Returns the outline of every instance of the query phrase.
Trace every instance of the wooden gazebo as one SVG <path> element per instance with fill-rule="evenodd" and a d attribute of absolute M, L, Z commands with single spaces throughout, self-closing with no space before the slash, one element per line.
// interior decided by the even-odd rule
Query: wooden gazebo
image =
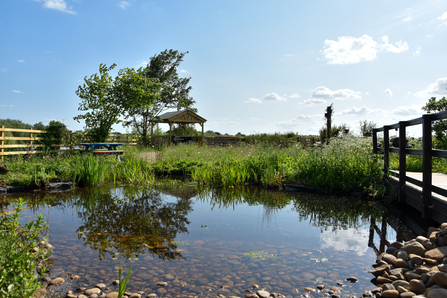
<path fill-rule="evenodd" d="M 201 144 L 203 147 L 204 133 L 204 124 L 207 120 L 201 117 L 195 113 L 189 110 L 178 110 L 180 111 L 168 112 L 163 114 L 157 117 L 154 121 L 152 127 L 152 129 L 156 123 L 165 123 L 169 124 L 169 145 L 173 144 L 172 143 L 172 124 L 179 124 L 182 128 L 182 138 L 184 133 L 184 127 L 188 124 L 200 124 L 202 128 L 202 133 Z M 153 129 L 151 131 L 151 140 L 153 137 Z"/>

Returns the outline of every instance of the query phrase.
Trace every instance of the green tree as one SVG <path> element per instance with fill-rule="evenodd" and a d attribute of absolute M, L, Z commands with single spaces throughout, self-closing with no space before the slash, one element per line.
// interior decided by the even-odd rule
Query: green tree
<path fill-rule="evenodd" d="M 99 74 L 94 74 L 89 78 L 85 77 L 83 85 L 78 87 L 76 94 L 80 97 L 82 101 L 79 106 L 78 110 L 86 112 L 73 118 L 76 120 L 84 120 L 86 125 L 88 138 L 92 141 L 99 142 L 103 142 L 107 139 L 113 125 L 122 122 L 122 118 L 126 117 L 133 114 L 140 109 L 144 108 L 148 108 L 152 105 L 159 95 L 161 86 L 157 80 L 151 79 L 144 77 L 142 68 L 136 70 L 132 68 L 126 68 L 119 70 L 118 75 L 114 78 L 108 73 L 116 67 L 116 63 L 108 67 L 104 64 L 100 64 L 99 70 Z"/>
<path fill-rule="evenodd" d="M 359 123 L 360 132 L 363 137 L 371 136 L 372 135 L 372 131 L 377 125 L 377 123 L 372 121 L 364 120 L 360 120 Z"/>
<path fill-rule="evenodd" d="M 46 133 L 42 134 L 43 140 L 41 141 L 44 145 L 44 149 L 46 152 L 51 151 L 57 150 L 60 148 L 58 147 L 53 145 L 63 144 L 65 142 L 61 140 L 61 139 L 68 136 L 66 136 L 69 131 L 64 123 L 58 121 L 52 120 L 45 128 Z"/>
<path fill-rule="evenodd" d="M 440 149 L 447 149 L 447 120 L 443 119 L 443 120 L 432 121 L 432 128 L 435 134 L 434 147 Z M 435 113 L 445 111 L 447 111 L 447 101 L 445 97 L 438 100 L 437 101 L 436 97 L 431 97 L 426 104 L 426 105 L 421 108 L 428 113 Z"/>
<path fill-rule="evenodd" d="M 345 123 L 343 123 L 339 125 L 333 125 L 331 128 L 331 137 L 337 137 L 342 133 L 346 134 L 349 133 L 349 129 Z M 326 126 L 324 126 L 319 130 L 320 140 L 323 144 L 326 140 L 327 136 L 327 130 Z"/>
<path fill-rule="evenodd" d="M 184 57 L 189 52 L 180 52 L 176 50 L 166 50 L 150 58 L 150 61 L 144 71 L 144 77 L 151 79 L 157 79 L 163 84 L 160 91 L 160 95 L 152 105 L 144 107 L 134 110 L 133 114 L 128 114 L 126 125 L 133 126 L 142 137 L 143 144 L 147 144 L 147 138 L 154 120 L 163 112 L 169 109 L 189 109 L 195 112 L 198 110 L 191 107 L 196 103 L 189 94 L 192 88 L 189 84 L 191 77 L 181 78 L 178 73 L 178 68 Z"/>

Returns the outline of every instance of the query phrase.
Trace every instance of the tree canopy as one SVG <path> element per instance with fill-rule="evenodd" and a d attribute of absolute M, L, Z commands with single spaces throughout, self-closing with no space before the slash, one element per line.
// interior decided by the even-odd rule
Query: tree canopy
<path fill-rule="evenodd" d="M 108 73 L 116 67 L 116 63 L 108 67 L 104 64 L 100 64 L 99 69 L 99 74 L 93 74 L 89 78 L 85 77 L 83 85 L 78 87 L 76 93 L 82 100 L 79 106 L 78 110 L 86 112 L 73 118 L 76 120 L 84 120 L 87 128 L 87 135 L 91 141 L 100 142 L 104 142 L 107 138 L 113 125 L 122 122 L 122 118 L 128 117 L 140 109 L 149 108 L 160 95 L 161 85 L 156 79 L 148 78 L 143 75 L 143 68 L 136 70 L 132 68 L 126 68 L 119 70 L 118 75 L 114 78 Z"/>
<path fill-rule="evenodd" d="M 191 77 L 180 77 L 178 73 L 178 68 L 184 57 L 189 52 L 180 52 L 176 50 L 166 50 L 150 58 L 150 61 L 144 71 L 144 77 L 150 79 L 156 79 L 161 83 L 160 96 L 149 106 L 144 106 L 134 110 L 132 114 L 128 114 L 126 125 L 133 126 L 136 131 L 142 136 L 143 143 L 146 143 L 148 134 L 152 125 L 154 125 L 153 121 L 163 112 L 169 109 L 189 109 L 195 112 L 198 110 L 191 107 L 196 103 L 189 94 L 192 88 L 189 84 Z"/>
<path fill-rule="evenodd" d="M 441 149 L 447 149 L 447 120 L 439 120 L 432 122 L 432 128 L 435 134 L 434 147 Z M 436 97 L 431 97 L 428 101 L 426 105 L 421 108 L 428 113 L 435 113 L 445 111 L 447 111 L 447 101 L 445 97 L 442 98 L 437 101 Z"/>

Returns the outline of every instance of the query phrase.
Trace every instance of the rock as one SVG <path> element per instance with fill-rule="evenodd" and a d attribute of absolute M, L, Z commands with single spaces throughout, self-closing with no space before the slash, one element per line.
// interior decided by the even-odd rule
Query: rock
<path fill-rule="evenodd" d="M 407 262 L 403 259 L 397 258 L 394 263 L 394 267 L 395 266 L 399 268 L 408 268 L 409 266 Z"/>
<path fill-rule="evenodd" d="M 409 255 L 410 254 L 415 254 L 420 256 L 424 256 L 426 250 L 423 245 L 415 240 L 411 240 L 407 242 L 406 242 L 402 248 L 400 249 L 404 251 Z"/>
<path fill-rule="evenodd" d="M 105 290 L 107 287 L 107 285 L 103 283 L 99 283 L 94 286 L 100 289 L 103 290 Z"/>
<path fill-rule="evenodd" d="M 397 289 L 400 287 L 405 288 L 403 289 L 409 290 L 409 282 L 404 280 L 398 280 L 392 283 L 392 284 L 396 290 Z"/>
<path fill-rule="evenodd" d="M 410 298 L 416 296 L 416 294 L 410 291 L 409 292 L 401 293 L 400 296 L 402 298 Z"/>
<path fill-rule="evenodd" d="M 442 261 L 447 255 L 447 246 L 443 246 L 445 247 L 440 247 L 432 249 L 427 251 L 424 256 L 427 258 L 433 259 L 439 262 L 443 262 Z"/>
<path fill-rule="evenodd" d="M 391 284 L 384 284 L 382 288 L 384 290 L 382 291 L 389 290 L 396 290 L 396 288 Z"/>
<path fill-rule="evenodd" d="M 78 275 L 73 275 L 69 278 L 74 281 L 81 279 L 80 278 L 80 276 Z"/>
<path fill-rule="evenodd" d="M 430 272 L 430 269 L 426 267 L 422 266 L 417 268 L 416 267 L 415 272 L 419 274 L 426 273 Z"/>
<path fill-rule="evenodd" d="M 89 296 L 93 294 L 97 294 L 102 290 L 98 288 L 92 288 L 90 289 L 85 290 L 84 294 L 88 296 Z"/>
<path fill-rule="evenodd" d="M 112 283 L 114 285 L 119 285 L 119 280 L 113 280 Z"/>
<path fill-rule="evenodd" d="M 417 279 L 421 279 L 421 276 L 418 274 L 412 271 L 408 271 L 410 272 L 407 272 L 404 274 L 406 279 L 408 280 Z"/>
<path fill-rule="evenodd" d="M 427 298 L 443 298 L 447 297 L 447 290 L 438 288 L 434 289 L 431 289 L 428 293 Z"/>
<path fill-rule="evenodd" d="M 363 297 L 373 297 L 373 293 L 371 291 L 367 290 L 365 291 L 364 292 L 362 296 Z"/>
<path fill-rule="evenodd" d="M 395 260 L 396 262 L 396 257 L 394 255 L 390 254 L 385 254 L 382 256 L 382 260 L 388 263 L 389 264 L 394 264 Z"/>
<path fill-rule="evenodd" d="M 166 285 L 169 283 L 166 282 L 156 282 L 156 285 L 162 287 L 168 286 Z"/>
<path fill-rule="evenodd" d="M 138 293 L 133 293 L 128 297 L 131 298 L 141 298 L 141 295 Z"/>
<path fill-rule="evenodd" d="M 51 244 L 47 243 L 44 245 L 45 250 L 46 249 L 53 249 L 53 246 Z"/>
<path fill-rule="evenodd" d="M 368 271 L 368 273 L 370 273 L 377 277 L 380 276 L 381 276 L 385 273 L 383 272 L 389 272 L 390 269 L 389 266 L 390 265 L 384 264 L 380 266 L 375 268 L 372 270 Z"/>
<path fill-rule="evenodd" d="M 308 292 L 313 292 L 316 290 L 314 288 L 310 287 L 304 287 L 304 290 Z"/>
<path fill-rule="evenodd" d="M 260 290 L 255 293 L 261 298 L 268 298 L 270 295 L 270 293 L 266 291 L 262 290 Z"/>
<path fill-rule="evenodd" d="M 437 284 L 443 287 L 447 287 L 447 273 L 441 272 L 438 272 L 434 273 L 432 277 L 433 277 L 433 281 Z"/>
<path fill-rule="evenodd" d="M 418 255 L 414 254 L 410 254 L 409 256 L 410 260 L 414 263 L 412 264 L 418 265 L 422 265 L 423 263 L 422 257 Z"/>
<path fill-rule="evenodd" d="M 423 258 L 423 262 L 425 262 L 427 264 L 433 265 L 437 265 L 438 262 L 436 260 L 429 258 Z"/>
<path fill-rule="evenodd" d="M 420 280 L 419 280 L 414 279 L 410 281 L 409 286 L 409 290 L 417 294 L 421 294 L 425 293 L 426 289 L 426 288 L 423 282 Z"/>
<path fill-rule="evenodd" d="M 404 260 L 407 261 L 408 259 L 408 254 L 404 251 L 400 250 L 397 254 L 397 258 L 399 259 L 399 258 Z"/>
<path fill-rule="evenodd" d="M 163 295 L 167 293 L 167 290 L 163 288 L 160 288 L 156 290 L 157 293 L 161 295 Z"/>
<path fill-rule="evenodd" d="M 438 228 L 433 227 L 429 227 L 427 234 L 427 237 L 431 237 L 429 236 L 434 232 L 440 231 L 440 229 Z"/>
<path fill-rule="evenodd" d="M 423 236 L 417 236 L 416 238 L 416 242 L 417 241 L 422 244 L 424 243 L 422 242 L 429 240 L 429 239 Z"/>
<path fill-rule="evenodd" d="M 446 272 L 447 272 L 446 264 L 440 264 L 437 266 L 439 271 Z"/>
<path fill-rule="evenodd" d="M 426 239 L 428 240 L 426 240 L 421 244 L 428 250 L 430 250 L 436 247 L 434 243 L 430 240 Z"/>
<path fill-rule="evenodd" d="M 325 285 L 319 285 L 318 284 L 317 289 L 321 291 L 322 290 L 325 288 Z"/>
<path fill-rule="evenodd" d="M 50 282 L 50 285 L 59 285 L 63 283 L 64 283 L 65 280 L 63 278 L 59 277 L 58 277 L 54 279 Z"/>
<path fill-rule="evenodd" d="M 352 276 L 347 278 L 346 279 L 346 280 L 352 283 L 355 283 L 359 281 L 358 278 Z"/>
<path fill-rule="evenodd" d="M 399 249 L 403 247 L 403 243 L 401 242 L 394 242 L 390 244 L 390 247 L 393 247 Z"/>
<path fill-rule="evenodd" d="M 113 292 L 106 294 L 106 296 L 104 297 L 109 298 L 117 298 L 118 296 L 118 292 Z"/>
<path fill-rule="evenodd" d="M 396 290 L 385 290 L 384 292 L 383 290 L 381 297 L 386 298 L 398 298 L 400 297 L 400 293 Z"/>

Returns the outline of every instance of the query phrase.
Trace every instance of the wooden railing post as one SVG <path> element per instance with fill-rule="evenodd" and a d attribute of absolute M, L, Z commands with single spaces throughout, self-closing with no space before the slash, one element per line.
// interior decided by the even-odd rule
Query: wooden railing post
<path fill-rule="evenodd" d="M 4 131 L 3 129 L 5 128 L 3 125 L 1 126 L 2 130 L 0 134 L 1 138 L 0 143 L 1 146 L 0 151 L 2 155 L 1 156 L 1 160 L 3 163 L 4 157 L 3 152 L 4 154 L 4 147 L 3 149 L 4 143 Z"/>
<path fill-rule="evenodd" d="M 73 152 L 73 133 L 74 132 L 70 131 L 69 143 L 70 149 L 70 154 L 74 153 Z"/>
<path fill-rule="evenodd" d="M 389 126 L 384 126 L 384 167 L 384 177 L 386 177 L 388 176 L 389 166 L 389 146 L 390 142 L 389 137 Z"/>
<path fill-rule="evenodd" d="M 422 115 L 422 134 L 423 142 L 422 146 L 423 152 L 423 175 L 422 204 L 423 208 L 422 213 L 422 218 L 428 218 L 430 215 L 431 188 L 432 184 L 432 136 L 431 129 L 432 115 L 428 114 Z"/>
<path fill-rule="evenodd" d="M 406 194 L 405 190 L 406 184 L 406 131 L 407 122 L 405 121 L 400 121 L 399 124 L 399 202 L 406 202 Z"/>
<path fill-rule="evenodd" d="M 377 137 L 378 129 L 375 129 L 374 127 L 373 132 L 373 152 L 374 154 L 378 154 L 378 150 Z"/>
<path fill-rule="evenodd" d="M 30 141 L 29 139 L 29 147 L 28 152 L 32 152 L 33 139 L 32 141 L 33 134 L 31 131 L 29 134 Z M 32 128 L 29 129 L 32 131 Z"/>

